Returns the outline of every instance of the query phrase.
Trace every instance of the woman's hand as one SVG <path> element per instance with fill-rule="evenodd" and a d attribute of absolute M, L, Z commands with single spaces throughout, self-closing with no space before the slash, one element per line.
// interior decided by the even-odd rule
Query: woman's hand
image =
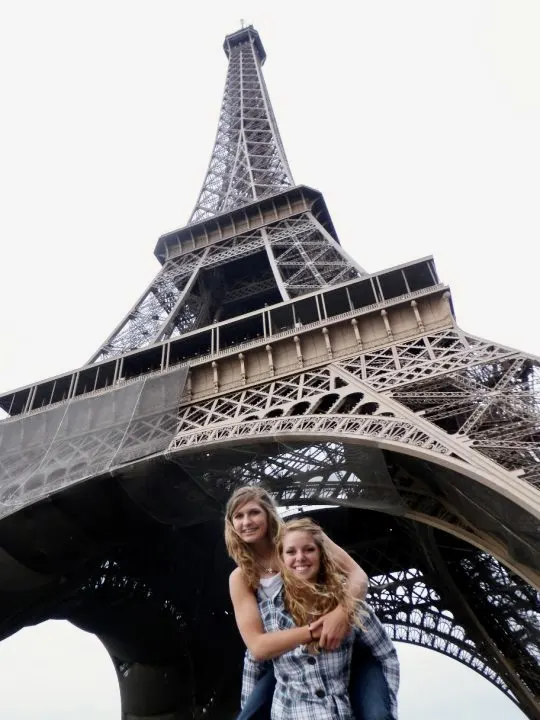
<path fill-rule="evenodd" d="M 327 650 L 335 650 L 340 646 L 350 629 L 350 624 L 347 612 L 339 604 L 335 609 L 320 618 L 317 622 L 322 624 L 319 640 L 320 647 Z"/>

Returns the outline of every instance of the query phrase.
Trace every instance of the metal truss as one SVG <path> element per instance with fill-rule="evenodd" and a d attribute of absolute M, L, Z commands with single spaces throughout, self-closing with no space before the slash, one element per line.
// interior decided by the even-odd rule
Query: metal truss
<path fill-rule="evenodd" d="M 190 219 L 190 223 L 212 217 L 226 210 L 242 206 L 256 199 L 271 195 L 286 187 L 294 184 L 279 133 L 262 73 L 261 66 L 263 60 L 257 43 L 258 35 L 251 27 L 242 31 L 225 47 L 229 58 L 229 64 L 216 138 L 207 173 L 202 189 Z"/>
<path fill-rule="evenodd" d="M 235 282 L 235 271 L 226 265 L 261 250 L 266 252 L 276 288 L 283 301 L 363 275 L 365 271 L 351 259 L 310 211 L 266 226 L 256 232 L 240 233 L 232 239 L 221 241 L 205 249 L 186 252 L 168 261 L 129 312 L 88 362 L 96 362 L 141 348 L 212 323 L 215 315 L 210 306 L 224 296 L 229 285 Z M 229 65 L 215 143 L 204 183 L 189 223 L 193 224 L 273 195 L 294 184 L 261 70 L 265 55 L 257 32 L 250 26 L 228 37 L 225 44 Z M 214 267 L 219 277 L 212 277 L 211 288 L 201 280 L 201 272 Z"/>
<path fill-rule="evenodd" d="M 303 213 L 279 222 L 269 224 L 261 230 L 236 236 L 212 245 L 205 249 L 188 252 L 167 262 L 128 314 L 91 359 L 95 362 L 153 344 L 211 324 L 223 300 L 231 301 L 231 289 L 238 297 L 240 281 L 235 276 L 234 263 L 240 259 L 262 252 L 268 256 L 268 274 L 264 281 L 266 289 L 278 288 L 282 298 L 286 300 L 361 276 L 364 271 L 351 260 L 311 213 Z M 203 272 L 214 271 L 210 282 L 205 282 Z M 244 278 L 242 294 L 246 297 L 246 283 Z M 253 289 L 260 278 L 253 278 Z"/>
<path fill-rule="evenodd" d="M 371 546 L 365 543 L 359 551 L 370 569 L 376 570 L 386 566 L 392 570 L 370 577 L 370 600 L 390 634 L 397 640 L 427 647 L 449 656 L 470 667 L 496 685 L 526 711 L 531 707 L 535 713 L 535 694 L 539 693 L 537 669 L 540 658 L 540 624 L 535 591 L 510 573 L 491 556 L 430 528 L 396 521 L 402 530 L 400 540 L 403 545 L 401 551 L 384 535 L 380 535 Z"/>
<path fill-rule="evenodd" d="M 267 238 L 279 272 L 278 283 L 284 293 L 284 299 L 296 297 L 325 287 L 356 278 L 363 273 L 362 269 L 345 254 L 343 250 L 310 213 L 306 213 L 272 225 L 267 228 Z"/>
<path fill-rule="evenodd" d="M 199 272 L 202 268 L 209 267 L 257 252 L 264 244 L 259 232 L 247 235 L 239 235 L 216 246 L 202 250 L 192 251 L 167 262 L 127 315 L 112 333 L 89 362 L 95 362 L 153 344 L 163 339 L 195 329 L 208 323 L 210 319 L 200 312 L 202 303 L 197 282 Z"/>
<path fill-rule="evenodd" d="M 343 425 L 344 417 L 355 418 L 364 425 L 371 436 L 387 433 L 399 435 L 401 427 L 415 428 L 415 439 L 405 435 L 403 442 L 417 443 L 420 435 L 426 444 L 444 454 L 458 453 L 463 459 L 472 452 L 484 455 L 507 470 L 518 474 L 532 484 L 538 484 L 540 469 L 540 406 L 539 361 L 532 357 L 463 333 L 456 327 L 371 351 L 362 352 L 319 369 L 312 370 L 181 408 L 179 428 L 173 449 L 192 442 L 189 432 L 205 430 L 223 434 L 238 432 L 230 422 L 295 417 L 294 423 L 301 423 L 303 416 L 335 416 L 334 422 Z M 200 435 L 192 441 L 196 444 L 203 439 Z"/>
<path fill-rule="evenodd" d="M 388 633 L 394 640 L 428 648 L 455 659 L 473 669 L 507 693 L 509 689 L 503 680 L 490 666 L 468 634 L 466 628 L 457 621 L 453 613 L 446 608 L 440 595 L 426 583 L 426 578 L 423 572 L 413 567 L 370 577 L 370 588 L 368 600 L 384 623 Z"/>
<path fill-rule="evenodd" d="M 426 507 L 425 514 L 445 521 L 449 513 L 454 526 L 473 529 L 481 516 L 489 532 L 501 535 L 506 543 L 517 544 L 528 559 L 534 556 L 535 523 L 529 513 L 539 511 L 537 483 L 539 464 L 536 447 L 540 436 L 539 388 L 537 382 L 538 360 L 463 333 L 455 327 L 376 350 L 363 352 L 322 366 L 198 402 L 187 403 L 180 408 L 178 431 L 168 451 L 172 454 L 245 442 L 247 438 L 314 439 L 325 442 L 345 437 L 352 443 L 360 441 L 434 462 L 475 480 L 468 490 L 459 490 L 459 479 L 452 483 L 452 491 L 446 489 L 447 504 L 433 503 L 433 487 L 420 492 L 402 491 L 415 513 Z M 444 387 L 448 402 L 460 402 L 460 417 L 450 414 L 451 424 L 437 412 L 433 420 L 422 406 L 419 410 L 407 404 L 412 400 L 433 403 L 433 386 Z M 293 502 L 303 503 L 312 496 L 338 501 L 342 479 L 336 475 L 330 487 L 307 485 Z M 495 416 L 499 435 L 496 442 L 485 440 L 486 422 Z M 468 436 L 459 432 L 462 424 L 477 417 L 479 423 L 468 422 Z M 465 398 L 463 386 L 474 382 L 474 390 Z M 484 408 L 489 399 L 491 409 L 479 418 L 478 408 Z M 488 503 L 481 493 L 488 490 L 493 493 Z M 522 526 L 518 538 L 509 528 Z"/>
<path fill-rule="evenodd" d="M 450 375 L 423 381 L 421 385 L 414 383 L 402 390 L 394 390 L 394 398 L 439 427 L 458 437 L 469 440 L 471 447 L 496 462 L 509 471 L 518 472 L 520 477 L 536 487 L 540 486 L 540 367 L 538 360 L 520 353 L 504 358 L 498 358 L 496 352 L 490 352 L 483 362 Z"/>

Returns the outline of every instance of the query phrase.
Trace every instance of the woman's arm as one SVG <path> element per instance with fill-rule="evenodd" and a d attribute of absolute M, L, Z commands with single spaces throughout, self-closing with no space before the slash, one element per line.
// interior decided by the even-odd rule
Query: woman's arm
<path fill-rule="evenodd" d="M 348 588 L 353 598 L 364 601 L 369 587 L 369 580 L 367 575 L 364 571 L 345 550 L 335 543 L 324 533 L 325 541 L 330 551 L 332 557 L 340 569 L 346 575 Z"/>
<path fill-rule="evenodd" d="M 265 633 L 256 598 L 253 592 L 247 584 L 239 568 L 236 568 L 231 574 L 229 583 L 231 600 L 232 600 L 237 625 L 243 640 L 255 660 L 267 660 L 293 649 L 300 645 L 309 643 L 312 639 L 316 639 L 320 633 L 322 624 L 322 618 L 311 625 L 311 631 L 307 626 Z"/>
<path fill-rule="evenodd" d="M 349 591 L 356 600 L 365 600 L 369 584 L 367 575 L 348 553 L 335 543 L 325 534 L 325 541 L 335 562 L 346 576 Z M 350 629 L 349 619 L 344 608 L 339 606 L 321 618 L 323 622 L 321 635 L 319 641 L 320 647 L 329 650 L 334 650 L 338 648 Z"/>

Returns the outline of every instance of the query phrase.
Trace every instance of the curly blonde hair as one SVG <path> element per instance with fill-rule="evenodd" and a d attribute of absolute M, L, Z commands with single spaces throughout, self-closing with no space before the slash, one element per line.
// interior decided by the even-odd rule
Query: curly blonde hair
<path fill-rule="evenodd" d="M 225 517 L 225 542 L 229 556 L 234 560 L 242 572 L 250 588 L 255 591 L 259 583 L 261 572 L 260 565 L 258 568 L 251 546 L 240 538 L 234 528 L 232 520 L 235 513 L 241 506 L 250 501 L 256 501 L 266 514 L 268 525 L 268 538 L 273 547 L 277 547 L 277 541 L 280 528 L 283 523 L 278 514 L 277 508 L 272 497 L 264 488 L 257 486 L 245 486 L 235 490 L 227 502 Z"/>
<path fill-rule="evenodd" d="M 323 530 L 311 518 L 303 517 L 282 524 L 278 538 L 277 546 L 278 560 L 284 584 L 284 599 L 286 608 L 297 626 L 306 625 L 340 605 L 346 610 L 351 625 L 361 626 L 356 601 L 350 593 L 344 575 L 330 554 Z M 307 581 L 293 574 L 285 565 L 283 561 L 284 542 L 287 535 L 293 531 L 308 532 L 320 551 L 320 570 L 315 582 Z M 308 645 L 310 651 L 318 652 L 318 641 L 314 641 Z"/>

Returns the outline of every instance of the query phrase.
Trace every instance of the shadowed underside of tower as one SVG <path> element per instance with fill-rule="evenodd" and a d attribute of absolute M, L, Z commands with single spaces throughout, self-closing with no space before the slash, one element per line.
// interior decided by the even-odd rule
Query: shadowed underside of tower
<path fill-rule="evenodd" d="M 371 577 L 371 601 L 392 637 L 436 650 L 469 666 L 500 688 L 531 718 L 539 718 L 538 622 L 540 483 L 540 363 L 536 357 L 465 334 L 456 324 L 449 290 L 439 279 L 431 257 L 368 274 L 342 249 L 321 192 L 293 182 L 261 70 L 266 55 L 258 33 L 250 26 L 225 38 L 228 70 L 215 143 L 203 185 L 188 225 L 159 237 L 154 253 L 162 266 L 155 278 L 87 364 L 78 369 L 1 395 L 0 406 L 9 416 L 0 423 L 0 637 L 51 617 L 63 617 L 99 636 L 113 658 L 119 679 L 124 720 L 235 717 L 242 649 L 227 595 L 229 565 L 221 540 L 221 510 L 232 489 L 244 483 L 265 483 L 282 506 L 333 505 L 318 515 L 328 532 L 356 555 Z"/>

